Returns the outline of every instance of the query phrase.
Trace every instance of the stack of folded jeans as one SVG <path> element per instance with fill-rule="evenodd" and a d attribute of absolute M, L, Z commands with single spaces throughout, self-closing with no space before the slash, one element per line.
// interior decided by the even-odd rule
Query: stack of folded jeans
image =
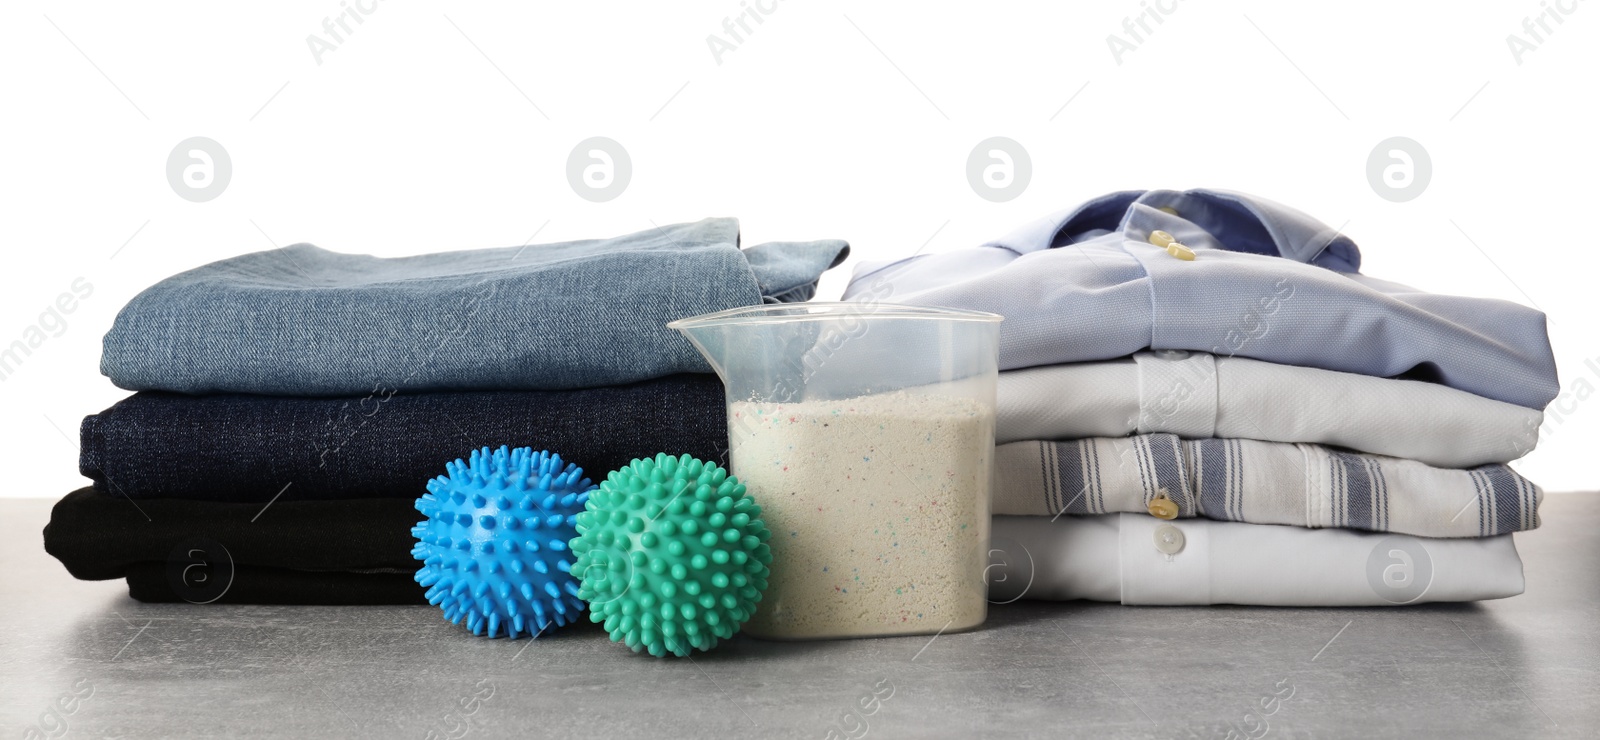
<path fill-rule="evenodd" d="M 992 598 L 1089 599 L 1138 604 L 1372 605 L 1499 598 L 1522 592 L 1522 572 L 1510 533 L 1537 528 L 1541 490 L 1504 465 L 1532 450 L 1545 406 L 1559 390 L 1543 313 L 1503 301 L 1436 295 L 1362 275 L 1356 244 L 1304 214 L 1260 198 L 1219 191 L 1147 191 L 1110 194 L 980 247 L 858 268 L 845 298 L 982 310 L 1002 314 L 993 546 L 1004 566 L 1028 572 L 991 580 Z"/>
<path fill-rule="evenodd" d="M 555 451 L 596 479 L 634 458 L 666 451 L 723 460 L 726 448 L 723 390 L 698 352 L 665 324 L 675 319 L 748 305 L 809 300 L 822 273 L 848 256 L 844 241 L 776 242 L 740 249 L 737 220 L 711 219 L 604 240 L 391 258 L 338 254 L 303 244 L 224 260 L 165 279 L 131 300 L 105 338 L 102 370 L 118 386 L 139 392 L 83 422 L 80 469 L 94 484 L 60 500 L 44 533 L 46 548 L 80 579 L 126 578 L 132 597 L 147 601 L 355 604 L 424 603 L 411 554 L 415 500 L 444 465 L 482 446 L 528 446 Z"/>

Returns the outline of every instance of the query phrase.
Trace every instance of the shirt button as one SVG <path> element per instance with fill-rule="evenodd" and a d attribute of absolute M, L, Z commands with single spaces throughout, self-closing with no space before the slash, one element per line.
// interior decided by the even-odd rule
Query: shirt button
<path fill-rule="evenodd" d="M 1162 212 L 1175 216 L 1179 215 L 1176 209 L 1170 206 L 1163 206 L 1156 209 Z"/>
<path fill-rule="evenodd" d="M 1187 246 L 1175 241 L 1173 241 L 1165 245 L 1166 251 L 1172 256 L 1184 261 L 1193 261 L 1195 258 L 1195 252 Z"/>
<path fill-rule="evenodd" d="M 1148 239 L 1149 243 L 1162 248 L 1166 248 L 1175 241 L 1174 237 L 1169 233 L 1161 230 L 1155 230 L 1150 233 Z"/>
<path fill-rule="evenodd" d="M 1177 518 L 1179 511 L 1177 504 L 1163 494 L 1160 494 L 1148 503 L 1147 508 L 1148 512 L 1153 516 L 1165 520 L 1171 520 Z"/>
<path fill-rule="evenodd" d="M 1167 360 L 1182 360 L 1187 358 L 1191 355 L 1188 351 L 1180 350 L 1159 350 L 1154 352 L 1157 357 Z"/>
<path fill-rule="evenodd" d="M 1174 555 L 1182 551 L 1185 545 L 1185 538 L 1181 530 L 1171 524 L 1163 524 L 1156 528 L 1153 533 L 1156 550 L 1168 555 Z"/>

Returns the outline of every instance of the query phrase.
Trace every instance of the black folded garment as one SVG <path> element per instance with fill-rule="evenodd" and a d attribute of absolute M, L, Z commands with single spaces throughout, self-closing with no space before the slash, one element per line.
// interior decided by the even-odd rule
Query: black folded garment
<path fill-rule="evenodd" d="M 425 590 L 414 581 L 411 573 L 370 573 L 308 572 L 241 565 L 236 567 L 229 587 L 214 600 L 205 603 L 232 604 L 312 605 L 426 605 Z M 131 597 L 142 602 L 166 603 L 203 601 L 183 586 L 175 586 L 164 563 L 139 563 L 129 568 L 126 578 Z"/>
<path fill-rule="evenodd" d="M 43 530 L 45 550 L 62 562 L 73 576 L 89 581 L 124 577 L 130 564 L 169 561 L 178 547 L 207 542 L 220 544 L 226 551 L 209 554 L 214 561 L 226 557 L 237 564 L 301 571 L 405 571 L 413 574 L 419 565 L 409 554 L 415 542 L 410 529 L 425 517 L 414 508 L 414 499 L 370 498 L 312 502 L 281 499 L 268 505 L 173 499 L 124 500 L 86 488 L 69 493 L 53 507 L 51 519 Z"/>
<path fill-rule="evenodd" d="M 57 502 L 43 534 L 45 550 L 62 562 L 73 576 L 86 580 L 127 579 L 132 597 L 142 601 L 283 604 L 424 604 L 423 590 L 411 578 L 420 565 L 409 554 L 414 541 L 409 529 L 423 518 L 410 499 L 354 499 L 334 501 L 277 501 L 269 505 L 166 499 L 125 500 L 83 488 Z"/>
<path fill-rule="evenodd" d="M 722 384 L 713 375 L 680 375 L 624 386 L 564 391 L 458 392 L 405 395 L 381 392 L 358 398 L 292 398 L 233 394 L 200 396 L 142 391 L 82 421 L 80 469 L 102 493 L 139 500 L 155 498 L 265 503 L 279 496 L 282 501 L 397 497 L 411 500 L 423 494 L 427 480 L 444 472 L 444 465 L 482 446 L 528 446 L 557 453 L 597 481 L 633 459 L 666 452 L 726 463 L 726 422 Z"/>

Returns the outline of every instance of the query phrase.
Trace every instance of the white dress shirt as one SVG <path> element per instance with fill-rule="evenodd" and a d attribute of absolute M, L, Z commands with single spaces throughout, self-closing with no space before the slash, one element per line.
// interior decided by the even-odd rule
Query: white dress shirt
<path fill-rule="evenodd" d="M 1524 590 L 1522 566 L 1510 535 L 1468 539 L 1439 539 L 1335 529 L 1320 530 L 1205 520 L 1164 521 L 1147 515 L 1114 514 L 1083 517 L 993 517 L 988 578 L 990 601 L 1086 599 L 1136 605 L 1192 605 L 1225 604 L 1318 607 L 1379 606 L 1416 603 L 1474 601 L 1515 596 Z"/>
<path fill-rule="evenodd" d="M 1168 432 L 1187 438 L 1220 437 L 1332 445 L 1454 468 L 1508 462 L 1534 449 L 1543 412 L 1427 382 L 1384 378 L 1197 352 L 1143 352 L 1119 360 L 1038 367 L 1001 373 L 997 394 L 997 444 L 1021 440 L 1056 440 Z"/>

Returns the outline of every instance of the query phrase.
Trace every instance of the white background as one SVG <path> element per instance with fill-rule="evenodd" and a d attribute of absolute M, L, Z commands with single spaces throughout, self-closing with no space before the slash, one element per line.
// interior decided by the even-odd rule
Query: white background
<path fill-rule="evenodd" d="M 1593 322 L 1600 248 L 1595 236 L 1597 148 L 1593 133 L 1600 7 L 1570 0 L 1535 40 L 1523 23 L 1558 3 L 1328 3 L 1314 11 L 1300 4 L 1174 0 L 1095 3 L 861 4 L 761 0 L 773 11 L 735 41 L 723 27 L 756 0 L 688 3 L 451 4 L 380 2 L 335 43 L 323 25 L 349 5 L 328 0 L 250 6 L 8 3 L 0 14 L 4 261 L 0 345 L 19 339 L 80 276 L 94 291 L 26 361 L 0 381 L 0 436 L 10 477 L 0 496 L 56 497 L 77 486 L 77 422 L 126 395 L 98 373 L 100 341 L 119 308 L 142 288 L 175 272 L 236 254 L 304 241 L 334 250 L 389 255 L 606 236 L 719 214 L 743 219 L 745 240 L 847 238 L 857 261 L 973 246 L 1022 222 L 1114 189 L 1216 187 L 1251 191 L 1300 208 L 1349 233 L 1364 250 L 1364 272 L 1431 291 L 1491 297 L 1538 306 L 1548 313 L 1564 388 L 1540 447 L 1516 467 L 1551 491 L 1600 488 L 1594 453 L 1600 437 L 1600 345 Z M 1010 136 L 1028 149 L 1034 177 L 1019 198 L 999 204 L 978 198 L 964 173 L 968 153 L 988 136 Z M 596 204 L 577 197 L 565 174 L 575 143 L 597 134 L 622 142 L 633 160 L 633 179 L 618 199 Z M 165 177 L 168 153 L 189 136 L 212 137 L 229 151 L 234 175 L 220 198 L 199 204 L 179 198 Z M 1365 175 L 1368 152 L 1389 136 L 1407 136 L 1427 147 L 1434 175 L 1420 198 L 1400 204 L 1379 198 Z M 1136 40 L 1124 32 L 1124 20 L 1151 11 L 1164 21 Z M 848 269 L 829 274 L 821 298 L 838 296 Z M 713 34 L 734 47 L 717 61 L 707 43 Z M 1113 34 L 1135 48 L 1116 59 L 1107 43 Z M 318 60 L 308 46 L 313 34 L 334 47 Z M 1513 34 L 1531 48 L 1518 59 L 1507 45 Z"/>

